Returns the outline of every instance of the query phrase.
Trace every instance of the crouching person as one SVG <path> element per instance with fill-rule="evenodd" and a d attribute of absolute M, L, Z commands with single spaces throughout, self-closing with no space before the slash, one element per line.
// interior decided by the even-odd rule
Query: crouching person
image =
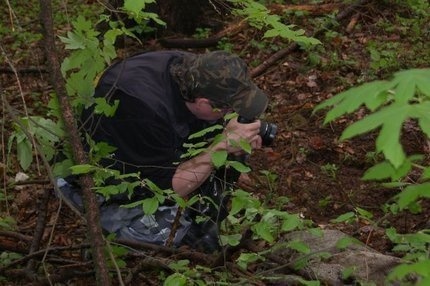
<path fill-rule="evenodd" d="M 257 120 L 243 125 L 236 118 L 223 122 L 226 113 L 235 112 L 246 118 L 257 118 L 265 111 L 268 101 L 267 96 L 252 82 L 245 62 L 235 55 L 222 51 L 216 51 L 203 54 L 195 54 L 178 51 L 159 51 L 139 54 L 115 63 L 104 72 L 96 87 L 95 96 L 104 98 L 111 103 L 118 100 L 119 104 L 114 116 L 108 117 L 96 114 L 93 107 L 83 111 L 82 126 L 95 142 L 105 142 L 117 148 L 111 156 L 100 161 L 103 166 L 115 169 L 123 173 L 139 173 L 142 179 L 147 179 L 162 189 L 170 189 L 183 198 L 188 198 L 197 195 L 210 198 L 209 202 L 200 201 L 178 214 L 178 206 L 168 199 L 154 214 L 145 214 L 141 206 L 126 208 L 121 206 L 141 200 L 151 194 L 144 188 L 130 196 L 120 195 L 107 199 L 100 197 L 101 225 L 106 232 L 113 233 L 120 239 L 159 244 L 166 244 L 170 240 L 177 247 L 185 245 L 208 252 L 219 250 L 218 230 L 219 224 L 227 215 L 228 190 L 238 177 L 232 170 L 215 170 L 210 154 L 217 151 L 225 151 L 232 156 L 244 153 L 236 142 L 246 140 L 254 150 L 262 147 L 262 139 L 259 134 L 261 121 Z M 183 144 L 188 142 L 188 136 L 220 122 L 225 127 L 220 132 L 224 140 L 213 141 L 206 151 L 187 159 L 182 156 L 186 151 Z M 83 206 L 79 187 L 73 184 L 73 180 L 67 178 L 58 182 L 64 196 L 78 206 Z M 201 216 L 209 218 L 202 221 Z M 177 228 L 171 229 L 176 222 Z"/>

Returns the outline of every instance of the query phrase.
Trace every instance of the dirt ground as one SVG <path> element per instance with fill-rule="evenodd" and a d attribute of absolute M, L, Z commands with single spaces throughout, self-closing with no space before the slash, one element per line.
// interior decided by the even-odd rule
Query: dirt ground
<path fill-rule="evenodd" d="M 293 213 L 300 213 L 320 227 L 339 229 L 358 238 L 375 249 L 390 254 L 392 245 L 384 234 L 384 227 L 394 226 L 398 232 L 409 232 L 430 227 L 430 211 L 428 202 L 423 202 L 423 212 L 419 214 L 401 213 L 397 215 L 387 215 L 382 208 L 399 190 L 387 189 L 376 183 L 361 180 L 363 173 L 379 159 L 374 153 L 374 134 L 369 134 L 344 142 L 338 140 L 344 128 L 366 112 L 341 119 L 329 125 L 323 126 L 324 112 L 313 113 L 313 109 L 318 103 L 346 89 L 369 79 L 371 60 L 365 44 L 372 40 L 383 39 L 395 42 L 403 41 L 403 49 L 415 44 L 416 39 L 399 38 L 395 31 L 389 34 L 375 24 L 381 19 L 394 19 L 394 14 L 383 7 L 370 6 L 358 12 L 358 26 L 348 33 L 344 30 L 351 22 L 351 17 L 341 21 L 333 37 L 321 37 L 324 46 L 319 65 L 311 64 L 310 55 L 300 49 L 288 54 L 255 79 L 257 83 L 270 96 L 270 105 L 264 119 L 278 126 L 278 133 L 273 144 L 253 153 L 249 162 L 253 168 L 248 181 L 241 183 L 242 188 L 258 195 L 270 204 L 280 195 L 290 198 L 283 208 Z M 19 73 L 19 80 L 24 96 L 18 96 L 18 83 L 13 73 L 3 71 L 0 75 L 1 84 L 8 95 L 8 103 L 22 112 L 22 99 L 26 102 L 30 112 L 43 110 L 52 91 L 47 81 L 48 74 L 44 70 L 44 60 L 39 43 L 34 45 L 33 57 L 14 61 L 18 68 L 43 67 L 39 72 Z M 18 232 L 22 235 L 20 244 L 28 246 L 32 236 L 44 191 L 50 187 L 43 168 L 33 167 L 29 173 L 31 182 L 6 191 L 14 198 L 9 200 L 8 211 L 16 219 Z M 81 242 L 86 232 L 81 220 L 64 206 L 59 217 L 57 213 L 57 202 L 51 202 L 47 210 L 48 230 L 44 234 L 44 242 L 48 241 L 52 226 L 56 226 L 51 245 L 65 246 Z M 261 33 L 249 27 L 229 39 L 234 45 L 233 51 L 241 54 L 245 60 L 255 67 L 276 52 L 267 46 L 263 49 L 249 44 L 253 39 L 261 39 Z M 408 153 L 429 154 L 426 140 L 415 128 L 405 129 L 402 140 Z M 331 220 L 347 212 L 355 212 L 358 207 L 374 214 L 371 219 L 358 218 L 350 223 L 334 224 Z M 8 154 L 8 169 L 4 171 L 1 179 L 9 183 L 19 170 L 16 160 Z M 9 113 L 2 106 L 3 118 L 7 128 L 3 132 L 2 150 L 5 149 L 11 129 Z M 279 176 L 274 184 L 269 184 L 260 170 L 267 170 Z M 310 31 L 315 29 L 310 23 L 317 15 L 301 20 L 297 23 Z M 146 42 L 150 49 L 164 49 L 155 40 Z M 373 78 L 386 77 L 386 73 L 373 72 Z M 334 52 L 338 53 L 338 63 L 328 56 Z M 421 40 L 428 43 L 430 36 L 426 33 Z M 20 245 L 13 245 L 13 238 L 10 247 L 19 249 Z M 273 41 L 273 45 L 289 46 Z M 405 62 L 401 67 L 406 67 L 411 63 Z M 203 49 L 192 49 L 199 52 Z"/>

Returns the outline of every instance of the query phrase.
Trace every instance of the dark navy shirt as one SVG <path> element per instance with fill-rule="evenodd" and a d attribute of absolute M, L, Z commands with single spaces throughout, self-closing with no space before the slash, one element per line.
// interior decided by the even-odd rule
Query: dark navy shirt
<path fill-rule="evenodd" d="M 111 102 L 119 98 L 120 103 L 114 117 L 96 116 L 91 108 L 84 111 L 82 119 L 85 123 L 84 128 L 96 142 L 105 142 L 117 148 L 111 159 L 102 160 L 103 165 L 119 170 L 124 173 L 140 172 L 142 178 L 148 178 L 163 189 L 170 188 L 177 164 L 181 160 L 180 155 L 184 152 L 183 145 L 189 135 L 205 127 L 207 123 L 196 118 L 187 108 L 176 83 L 170 75 L 169 68 L 172 62 L 178 60 L 185 52 L 173 51 L 160 51 L 143 53 L 118 62 L 107 69 L 99 81 L 95 93 L 95 97 L 105 97 Z"/>

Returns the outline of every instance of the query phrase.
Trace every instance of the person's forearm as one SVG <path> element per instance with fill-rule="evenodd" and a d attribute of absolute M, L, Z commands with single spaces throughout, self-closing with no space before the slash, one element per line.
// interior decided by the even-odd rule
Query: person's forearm
<path fill-rule="evenodd" d="M 177 169 L 172 179 L 172 186 L 173 190 L 181 196 L 184 197 L 191 193 L 199 187 L 208 179 L 214 168 L 212 162 L 211 155 L 213 152 L 225 149 L 225 143 L 220 143 L 210 148 L 206 151 L 191 159 L 180 164 Z"/>

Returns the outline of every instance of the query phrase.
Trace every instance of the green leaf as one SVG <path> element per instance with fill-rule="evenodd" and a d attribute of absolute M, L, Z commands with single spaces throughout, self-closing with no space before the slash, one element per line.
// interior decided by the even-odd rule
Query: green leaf
<path fill-rule="evenodd" d="M 114 100 L 114 102 L 112 105 L 107 102 L 105 98 L 104 98 L 99 97 L 94 100 L 96 104 L 94 108 L 95 115 L 96 114 L 102 114 L 107 117 L 112 117 L 117 109 L 119 105 L 119 100 Z"/>
<path fill-rule="evenodd" d="M 84 38 L 80 35 L 70 31 L 68 32 L 67 33 L 67 37 L 65 37 L 59 36 L 60 40 L 65 44 L 65 48 L 70 50 L 83 49 L 85 48 L 85 38 Z"/>
<path fill-rule="evenodd" d="M 94 159 L 97 161 L 104 157 L 108 156 L 114 152 L 117 148 L 112 146 L 105 142 L 99 142 L 93 146 L 91 151 L 94 153 Z"/>
<path fill-rule="evenodd" d="M 367 116 L 363 119 L 352 124 L 344 130 L 340 139 L 345 140 L 350 138 L 370 131 L 382 125 L 381 130 L 376 142 L 377 150 L 383 152 L 386 158 L 392 163 L 395 168 L 398 168 L 403 162 L 405 158 L 405 154 L 399 140 L 403 122 L 407 119 L 411 109 L 410 105 L 393 104 L 386 107 L 379 111 Z"/>
<path fill-rule="evenodd" d="M 403 164 L 396 169 L 393 166 L 390 162 L 386 161 L 377 164 L 368 169 L 363 176 L 363 180 L 381 180 L 389 178 L 393 181 L 396 181 L 404 177 L 411 171 L 413 162 L 422 160 L 424 156 L 420 155 L 413 155 L 406 158 L 403 162 Z M 400 182 L 392 182 L 396 184 Z"/>
<path fill-rule="evenodd" d="M 115 195 L 121 193 L 121 189 L 120 189 L 119 185 L 108 185 L 106 186 L 93 188 L 95 189 L 97 193 L 104 195 L 102 196 L 108 199 L 113 195 Z"/>
<path fill-rule="evenodd" d="M 187 284 L 187 278 L 183 275 L 179 273 L 174 273 L 167 277 L 163 283 L 163 286 L 186 286 Z"/>
<path fill-rule="evenodd" d="M 241 147 L 241 149 L 245 151 L 248 154 L 250 154 L 252 150 L 252 148 L 250 144 L 247 140 L 243 140 L 243 139 L 238 142 L 240 147 Z"/>
<path fill-rule="evenodd" d="M 53 169 L 53 173 L 55 177 L 59 177 L 64 178 L 70 175 L 71 175 L 71 168 L 74 164 L 74 162 L 70 159 L 66 159 L 61 162 L 59 162 L 55 163 Z"/>
<path fill-rule="evenodd" d="M 387 95 L 386 91 L 390 89 L 393 85 L 392 83 L 385 81 L 373 81 L 375 82 L 366 83 L 360 86 L 351 88 L 321 103 L 314 108 L 314 113 L 329 106 L 334 106 L 327 114 L 323 124 L 326 124 L 334 120 L 347 113 L 352 113 L 364 104 L 370 109 L 374 110 L 386 101 Z"/>
<path fill-rule="evenodd" d="M 379 111 L 374 113 L 367 116 L 361 120 L 354 123 L 345 129 L 341 136 L 341 140 L 345 140 L 350 138 L 370 131 L 384 124 L 385 123 L 389 123 L 397 117 L 401 117 L 403 121 L 407 116 L 409 110 L 407 106 L 401 105 L 391 105 Z M 397 138 L 400 132 L 397 128 L 393 128 L 396 134 Z M 399 122 L 399 120 L 396 121 Z"/>
<path fill-rule="evenodd" d="M 402 264 L 400 265 L 395 267 L 389 274 L 387 278 L 392 281 L 395 280 L 401 280 L 412 274 L 415 274 L 420 275 L 424 277 L 430 277 L 430 260 L 428 259 L 422 261 L 410 264 Z"/>
<path fill-rule="evenodd" d="M 88 164 L 83 164 L 81 165 L 76 165 L 71 167 L 72 174 L 77 175 L 81 174 L 85 174 L 93 171 L 97 169 L 95 166 Z"/>
<path fill-rule="evenodd" d="M 422 183 L 424 184 L 414 185 L 410 185 L 397 195 L 397 198 L 398 204 L 401 210 L 405 208 L 409 205 L 414 202 L 420 198 L 430 198 L 430 183 Z"/>
<path fill-rule="evenodd" d="M 295 250 L 301 253 L 308 254 L 306 253 L 310 253 L 310 249 L 311 250 L 308 245 L 303 242 L 299 240 L 292 240 L 294 241 L 290 241 L 287 245 L 287 247 Z"/>
<path fill-rule="evenodd" d="M 369 220 L 373 218 L 373 214 L 370 212 L 362 208 L 358 207 L 355 208 L 356 211 L 360 216 Z"/>
<path fill-rule="evenodd" d="M 222 130 L 223 128 L 223 126 L 219 124 L 216 124 L 218 125 L 211 126 L 195 133 L 191 134 L 188 138 L 189 139 L 199 138 L 202 137 L 207 134 L 213 132 L 217 130 Z"/>
<path fill-rule="evenodd" d="M 430 179 L 430 167 L 426 167 L 423 171 L 421 179 L 422 178 L 423 180 Z"/>
<path fill-rule="evenodd" d="M 272 224 L 268 223 L 270 222 L 263 221 L 261 221 L 253 225 L 252 229 L 254 232 L 256 234 L 262 238 L 263 239 L 270 243 L 274 241 L 274 238 L 271 232 L 272 228 Z"/>
<path fill-rule="evenodd" d="M 251 171 L 251 168 L 247 166 L 241 162 L 237 161 L 228 161 L 228 165 L 232 167 L 236 170 L 240 172 L 241 173 L 246 173 Z"/>
<path fill-rule="evenodd" d="M 403 124 L 407 117 L 407 114 L 400 113 L 388 120 L 390 121 L 385 122 L 381 129 L 376 141 L 376 150 L 382 152 L 387 160 L 391 162 L 396 169 L 400 167 L 404 163 L 406 156 L 400 143 L 400 135 Z"/>
<path fill-rule="evenodd" d="M 367 170 L 366 171 L 362 178 L 364 180 L 381 180 L 389 178 L 394 174 L 395 170 L 391 163 L 387 162 L 389 161 L 384 161 L 373 166 Z"/>
<path fill-rule="evenodd" d="M 220 235 L 221 245 L 226 246 L 226 245 L 235 246 L 239 245 L 240 241 L 242 237 L 242 235 L 240 234 L 232 234 L 230 235 Z"/>
<path fill-rule="evenodd" d="M 221 150 L 221 151 L 212 152 L 211 157 L 212 162 L 216 169 L 220 168 L 222 166 L 226 164 L 228 154 L 225 150 Z"/>
<path fill-rule="evenodd" d="M 430 101 L 425 101 L 427 102 L 422 102 L 418 104 L 413 104 L 413 108 L 410 112 L 410 116 L 413 118 L 417 118 L 419 123 L 419 125 L 422 130 L 425 134 L 426 136 L 430 138 L 430 115 L 429 117 L 428 112 L 430 109 Z"/>
<path fill-rule="evenodd" d="M 335 223 L 339 223 L 349 221 L 354 218 L 355 218 L 355 213 L 353 212 L 348 212 L 339 216 L 336 219 L 330 220 Z"/>
<path fill-rule="evenodd" d="M 410 69 L 408 70 L 402 71 L 395 73 L 393 83 L 397 85 L 395 89 L 395 96 L 396 102 L 406 103 L 411 100 L 415 93 L 417 89 L 430 98 L 430 69 Z"/>
<path fill-rule="evenodd" d="M 237 259 L 237 264 L 243 269 L 247 269 L 248 265 L 249 264 L 260 260 L 264 261 L 265 259 L 265 258 L 257 253 L 241 253 L 239 257 Z"/>
<path fill-rule="evenodd" d="M 32 146 L 29 140 L 25 137 L 25 139 L 17 141 L 17 155 L 20 165 L 23 170 L 27 170 L 33 161 Z"/>
<path fill-rule="evenodd" d="M 336 242 L 336 248 L 343 250 L 350 246 L 350 245 L 355 244 L 361 244 L 361 242 L 355 238 L 350 236 L 345 236 L 341 238 Z"/>
<path fill-rule="evenodd" d="M 159 206 L 159 200 L 155 197 L 151 198 L 149 198 L 142 200 L 142 208 L 145 214 L 148 215 L 154 214 L 157 210 Z"/>
<path fill-rule="evenodd" d="M 145 7 L 147 1 L 141 0 L 125 0 L 124 3 L 123 8 L 127 11 L 131 13 L 132 15 L 136 15 L 140 13 Z"/>
<path fill-rule="evenodd" d="M 244 209 L 254 208 L 258 208 L 260 204 L 260 202 L 256 199 L 251 196 L 251 194 L 240 189 L 233 191 L 232 197 L 233 196 L 231 205 L 231 209 L 229 213 L 229 215 L 234 215 Z"/>
<path fill-rule="evenodd" d="M 357 270 L 357 266 L 349 266 L 351 267 L 344 268 L 342 271 L 342 279 L 345 280 L 346 280 L 354 274 Z"/>
<path fill-rule="evenodd" d="M 288 214 L 283 220 L 281 229 L 286 232 L 291 231 L 302 225 L 302 221 L 299 216 L 298 214 Z"/>

